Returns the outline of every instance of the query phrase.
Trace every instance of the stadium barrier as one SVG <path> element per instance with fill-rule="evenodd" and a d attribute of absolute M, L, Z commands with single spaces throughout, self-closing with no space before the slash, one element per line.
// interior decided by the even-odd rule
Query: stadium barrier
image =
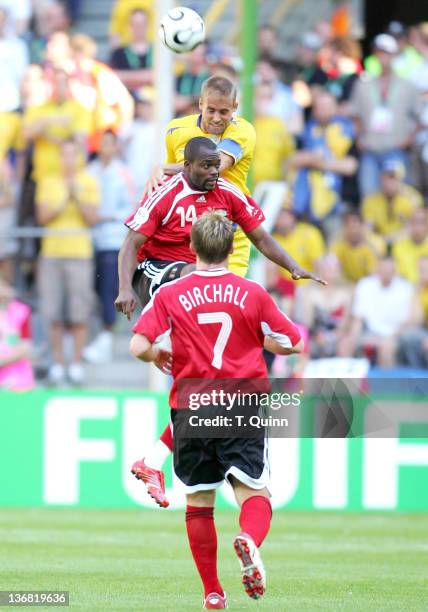
<path fill-rule="evenodd" d="M 146 494 L 143 486 L 129 472 L 130 466 L 157 438 L 168 420 L 167 398 L 165 394 L 146 392 L 47 391 L 37 390 L 27 394 L 0 393 L 0 460 L 2 467 L 0 505 L 12 507 L 153 507 L 153 502 Z M 340 437 L 327 439 L 312 436 L 317 429 L 317 406 L 307 397 L 299 407 L 298 416 L 304 437 L 271 438 L 269 450 L 271 458 L 274 507 L 307 510 L 370 511 L 375 510 L 428 511 L 428 421 L 426 393 L 415 398 L 414 393 L 404 392 L 402 382 L 392 398 L 360 396 L 353 399 L 353 409 L 363 430 L 374 406 L 392 417 L 394 426 L 386 435 L 372 426 L 368 436 Z M 172 474 L 171 463 L 169 459 L 165 467 L 167 492 L 173 508 L 183 508 L 184 498 L 180 484 Z M 218 507 L 228 508 L 234 505 L 230 488 L 225 485 L 218 494 Z"/>

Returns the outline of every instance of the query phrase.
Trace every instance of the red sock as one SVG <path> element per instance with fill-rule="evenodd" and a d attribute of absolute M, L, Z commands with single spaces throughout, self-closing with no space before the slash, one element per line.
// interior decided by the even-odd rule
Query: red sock
<path fill-rule="evenodd" d="M 217 577 L 217 537 L 214 520 L 214 509 L 211 507 L 198 507 L 187 505 L 186 512 L 186 525 L 189 542 L 193 557 L 203 584 L 205 593 L 205 597 L 209 594 L 215 592 L 224 597 L 224 593 Z"/>
<path fill-rule="evenodd" d="M 243 502 L 239 518 L 239 522 L 242 532 L 247 533 L 254 541 L 257 547 L 261 545 L 269 531 L 272 514 L 272 510 L 270 501 L 267 497 L 261 496 L 253 496 Z"/>
<path fill-rule="evenodd" d="M 168 424 L 162 433 L 160 437 L 160 440 L 169 448 L 172 453 L 173 449 L 173 438 L 170 424 L 168 422 Z"/>

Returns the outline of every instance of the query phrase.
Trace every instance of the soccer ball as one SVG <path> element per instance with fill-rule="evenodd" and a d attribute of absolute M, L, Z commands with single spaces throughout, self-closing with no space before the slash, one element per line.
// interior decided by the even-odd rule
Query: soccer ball
<path fill-rule="evenodd" d="M 158 33 L 160 38 L 166 47 L 176 53 L 183 53 L 190 52 L 205 40 L 205 25 L 203 19 L 193 10 L 186 7 L 178 7 L 172 9 L 162 17 Z"/>

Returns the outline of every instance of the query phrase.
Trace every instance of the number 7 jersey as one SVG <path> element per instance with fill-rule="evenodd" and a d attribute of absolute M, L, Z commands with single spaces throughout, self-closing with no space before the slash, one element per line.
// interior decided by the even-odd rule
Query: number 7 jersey
<path fill-rule="evenodd" d="M 143 334 L 152 344 L 160 336 L 170 331 L 173 357 L 172 373 L 174 381 L 170 397 L 170 407 L 176 407 L 177 379 L 237 378 L 258 379 L 268 377 L 262 353 L 264 336 L 270 336 L 285 348 L 292 348 L 300 341 L 300 333 L 296 326 L 277 306 L 271 297 L 262 286 L 255 282 L 238 276 L 224 269 L 197 271 L 160 287 L 145 308 L 133 329 L 135 333 Z"/>
<path fill-rule="evenodd" d="M 190 186 L 183 174 L 179 173 L 170 179 L 159 189 L 149 196 L 144 198 L 136 212 L 127 219 L 125 223 L 129 228 L 144 235 L 149 239 L 138 252 L 138 260 L 151 259 L 170 261 L 182 261 L 191 263 L 195 262 L 195 256 L 190 250 L 190 233 L 193 222 L 202 214 L 208 210 L 213 209 L 224 212 L 227 217 L 242 228 L 246 232 L 252 231 L 262 223 L 265 218 L 261 209 L 252 198 L 244 194 L 235 186 L 229 182 L 220 178 L 215 189 L 211 191 L 197 191 Z"/>

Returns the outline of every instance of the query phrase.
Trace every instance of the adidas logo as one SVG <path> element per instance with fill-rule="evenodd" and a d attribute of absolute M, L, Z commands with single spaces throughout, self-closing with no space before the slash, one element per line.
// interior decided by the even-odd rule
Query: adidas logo
<path fill-rule="evenodd" d="M 206 202 L 207 201 L 204 195 L 200 196 L 196 201 L 196 203 Z"/>

